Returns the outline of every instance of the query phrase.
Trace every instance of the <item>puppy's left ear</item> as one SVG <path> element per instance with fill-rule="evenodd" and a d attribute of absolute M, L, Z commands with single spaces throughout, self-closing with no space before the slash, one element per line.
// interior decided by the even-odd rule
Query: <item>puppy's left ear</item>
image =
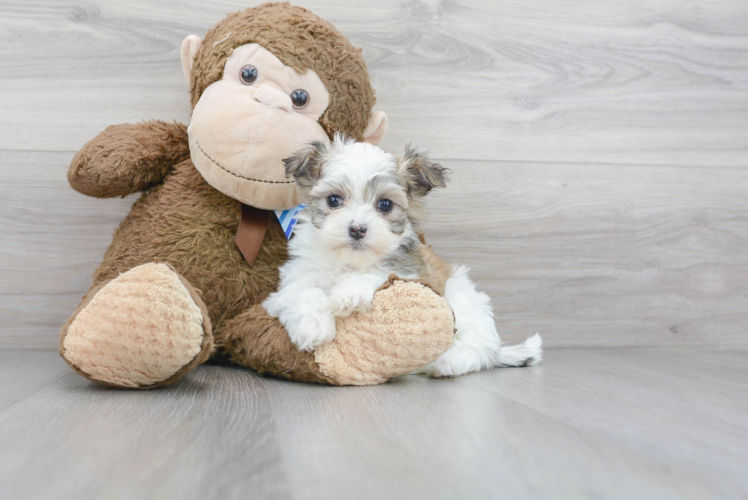
<path fill-rule="evenodd" d="M 432 189 L 437 188 L 445 187 L 450 170 L 442 166 L 438 163 L 430 161 L 425 153 L 421 153 L 408 145 L 404 154 L 398 161 L 398 168 L 399 172 L 404 178 L 405 184 L 408 188 L 409 195 L 413 197 L 426 196 Z"/>
<path fill-rule="evenodd" d="M 327 147 L 323 142 L 316 141 L 311 143 L 310 147 L 296 152 L 291 156 L 283 160 L 286 177 L 294 177 L 300 187 L 304 189 L 308 189 L 315 185 L 319 179 L 321 172 L 322 160 L 327 151 Z"/>

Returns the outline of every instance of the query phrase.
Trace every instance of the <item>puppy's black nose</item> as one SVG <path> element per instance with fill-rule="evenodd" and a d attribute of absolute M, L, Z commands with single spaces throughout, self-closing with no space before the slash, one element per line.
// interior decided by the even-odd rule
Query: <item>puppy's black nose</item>
<path fill-rule="evenodd" d="M 359 240 L 364 238 L 367 229 L 367 225 L 351 225 L 349 228 L 349 233 L 351 237 L 355 240 Z"/>

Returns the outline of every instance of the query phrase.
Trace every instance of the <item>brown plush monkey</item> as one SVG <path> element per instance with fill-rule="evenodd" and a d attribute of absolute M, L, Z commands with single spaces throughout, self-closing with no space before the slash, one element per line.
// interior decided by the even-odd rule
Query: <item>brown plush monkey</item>
<path fill-rule="evenodd" d="M 192 34 L 182 45 L 183 68 L 191 87 L 193 113 L 190 126 L 157 122 L 109 127 L 75 155 L 68 176 L 71 186 L 83 194 L 103 198 L 143 192 L 115 233 L 112 242 L 94 276 L 94 285 L 61 332 L 60 353 L 75 370 L 96 382 L 119 387 L 149 388 L 170 384 L 211 357 L 245 366 L 263 373 L 296 380 L 332 384 L 373 384 L 410 372 L 433 361 L 453 343 L 453 315 L 445 300 L 422 284 L 392 278 L 377 294 L 370 311 L 338 320 L 336 339 L 313 353 L 298 351 L 276 318 L 268 316 L 259 303 L 278 286 L 278 268 L 286 260 L 286 236 L 271 210 L 291 208 L 300 202 L 294 182 L 284 177 L 282 159 L 310 140 L 329 138 L 336 132 L 378 144 L 388 125 L 383 113 L 371 113 L 375 98 L 361 54 L 327 22 L 306 10 L 285 4 L 267 4 L 228 16 L 201 40 Z"/>

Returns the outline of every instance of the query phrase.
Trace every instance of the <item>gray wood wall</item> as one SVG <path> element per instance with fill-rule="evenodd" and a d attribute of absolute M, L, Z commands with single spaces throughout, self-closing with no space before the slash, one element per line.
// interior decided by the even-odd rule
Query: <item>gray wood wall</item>
<path fill-rule="evenodd" d="M 617 0 L 594 2 L 537 0 L 408 1 L 316 0 L 301 2 L 334 24 L 364 51 L 378 95 L 378 106 L 391 117 L 385 148 L 398 153 L 408 141 L 425 149 L 454 171 L 452 186 L 433 196 L 428 236 L 438 253 L 472 268 L 475 279 L 493 298 L 499 329 L 506 340 L 518 340 L 539 330 L 550 347 L 658 345 L 748 347 L 748 3 L 743 0 Z M 188 122 L 188 98 L 179 60 L 180 40 L 190 32 L 200 35 L 229 12 L 257 4 L 251 1 L 185 1 L 0 0 L 0 347 L 55 348 L 57 332 L 90 284 L 91 273 L 134 198 L 95 201 L 71 191 L 65 180 L 66 167 L 76 150 L 109 124 L 155 118 Z"/>

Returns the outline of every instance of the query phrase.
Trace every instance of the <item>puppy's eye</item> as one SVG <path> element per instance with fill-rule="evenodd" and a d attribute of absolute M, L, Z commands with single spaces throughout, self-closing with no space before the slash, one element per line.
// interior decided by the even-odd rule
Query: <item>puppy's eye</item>
<path fill-rule="evenodd" d="M 327 197 L 327 205 L 331 208 L 336 208 L 338 207 L 342 204 L 342 200 L 340 196 L 336 195 L 332 195 Z"/>
<path fill-rule="evenodd" d="M 257 79 L 258 75 L 258 71 L 256 67 L 250 64 L 243 67 L 240 72 L 240 78 L 245 85 L 252 85 Z"/>
<path fill-rule="evenodd" d="M 291 93 L 291 99 L 294 107 L 298 109 L 304 108 L 309 102 L 309 96 L 306 90 L 301 89 L 297 89 Z"/>
<path fill-rule="evenodd" d="M 378 202 L 378 203 L 377 207 L 379 211 L 386 214 L 387 213 L 391 212 L 393 208 L 393 202 L 387 199 L 383 199 Z"/>

